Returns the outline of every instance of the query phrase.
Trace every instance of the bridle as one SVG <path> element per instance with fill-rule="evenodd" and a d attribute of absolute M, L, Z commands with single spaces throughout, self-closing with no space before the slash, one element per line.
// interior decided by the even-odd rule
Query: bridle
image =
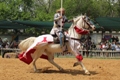
<path fill-rule="evenodd" d="M 85 18 L 82 18 L 85 23 L 90 27 L 88 28 L 93 28 L 91 27 L 92 23 L 91 25 L 90 22 L 84 19 L 87 17 L 83 17 Z"/>
<path fill-rule="evenodd" d="M 82 16 L 83 21 L 85 22 L 83 26 L 82 28 L 85 29 L 91 29 L 92 27 L 90 26 L 94 24 L 90 23 L 90 21 L 89 17 L 85 16 L 83 18 Z M 73 23 L 76 24 L 81 18 L 80 18 L 78 19 Z M 86 28 L 85 27 L 85 23 L 90 27 Z M 88 19 L 88 20 L 85 19 L 89 18 Z"/>

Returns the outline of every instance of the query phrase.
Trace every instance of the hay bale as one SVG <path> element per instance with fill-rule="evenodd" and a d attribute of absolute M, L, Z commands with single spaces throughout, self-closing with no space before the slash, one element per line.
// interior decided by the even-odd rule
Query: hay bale
<path fill-rule="evenodd" d="M 5 53 L 4 58 L 18 58 L 18 53 L 12 52 L 7 52 L 9 53 Z"/>

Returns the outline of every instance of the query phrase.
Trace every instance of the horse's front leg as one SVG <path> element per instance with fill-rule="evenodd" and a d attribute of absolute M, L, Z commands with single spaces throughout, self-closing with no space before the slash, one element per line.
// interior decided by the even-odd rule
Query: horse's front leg
<path fill-rule="evenodd" d="M 81 65 L 82 68 L 85 72 L 85 74 L 90 75 L 90 72 L 87 70 L 82 62 L 83 61 L 77 61 L 79 62 L 75 62 L 73 66 L 74 67 L 78 65 Z"/>
<path fill-rule="evenodd" d="M 81 65 L 82 68 L 85 72 L 85 74 L 90 75 L 90 73 L 85 67 L 82 62 L 83 58 L 83 57 L 78 50 L 77 50 L 73 51 L 73 52 L 76 57 L 78 61 L 79 62 L 74 63 L 73 67 L 74 65 L 74 67 L 78 65 Z"/>
<path fill-rule="evenodd" d="M 73 53 L 77 59 L 79 61 L 75 63 L 74 64 L 73 66 L 81 65 L 82 68 L 85 72 L 85 74 L 89 74 L 90 76 L 90 73 L 85 67 L 82 62 L 83 58 L 83 57 L 79 51 L 79 50 L 81 47 L 80 48 L 81 43 L 80 45 L 79 41 L 74 41 L 74 39 L 72 43 L 71 41 L 71 53 Z"/>

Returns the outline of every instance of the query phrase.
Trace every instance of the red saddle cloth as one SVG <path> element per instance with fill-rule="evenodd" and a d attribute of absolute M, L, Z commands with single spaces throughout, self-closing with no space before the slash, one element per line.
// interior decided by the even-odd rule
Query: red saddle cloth
<path fill-rule="evenodd" d="M 25 52 L 21 52 L 23 53 L 19 54 L 19 57 L 18 55 L 19 59 L 27 64 L 29 64 L 33 61 L 33 57 L 32 59 L 31 54 L 33 54 L 34 53 L 36 49 L 30 49 L 26 54 L 26 56 L 23 56 Z M 43 54 L 39 57 L 41 58 L 46 59 L 48 60 L 48 56 Z"/>

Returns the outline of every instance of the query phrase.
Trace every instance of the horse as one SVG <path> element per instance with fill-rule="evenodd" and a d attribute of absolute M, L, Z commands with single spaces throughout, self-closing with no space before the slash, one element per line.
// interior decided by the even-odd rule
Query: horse
<path fill-rule="evenodd" d="M 41 57 L 41 56 L 48 60 L 48 61 L 61 71 L 64 71 L 64 69 L 56 63 L 54 61 L 54 53 L 59 53 L 57 52 L 61 53 L 62 51 L 61 46 L 60 48 L 60 44 L 56 44 L 54 43 L 54 39 L 52 35 L 48 34 L 43 34 L 45 35 L 41 35 L 37 37 L 30 37 L 21 41 L 18 46 L 19 48 L 22 52 L 19 56 L 19 59 L 26 63 L 30 64 L 32 62 L 34 70 L 34 72 L 39 72 L 39 71 L 36 66 L 36 64 L 35 64 L 37 59 Z M 95 25 L 91 23 L 91 21 L 86 19 L 88 18 L 84 15 L 80 15 L 78 16 L 74 18 L 73 17 L 73 22 L 71 26 L 70 27 L 66 33 L 65 31 L 65 34 L 67 38 L 68 42 L 65 43 L 66 47 L 67 45 L 68 52 L 72 53 L 76 58 L 77 60 L 78 61 L 74 63 L 74 66 L 81 65 L 82 69 L 84 70 L 85 74 L 90 74 L 90 73 L 86 68 L 82 62 L 83 56 L 82 58 L 82 54 L 79 51 L 79 49 L 81 46 L 79 41 L 82 35 L 90 34 L 89 33 L 89 31 L 91 31 L 95 30 Z"/>

